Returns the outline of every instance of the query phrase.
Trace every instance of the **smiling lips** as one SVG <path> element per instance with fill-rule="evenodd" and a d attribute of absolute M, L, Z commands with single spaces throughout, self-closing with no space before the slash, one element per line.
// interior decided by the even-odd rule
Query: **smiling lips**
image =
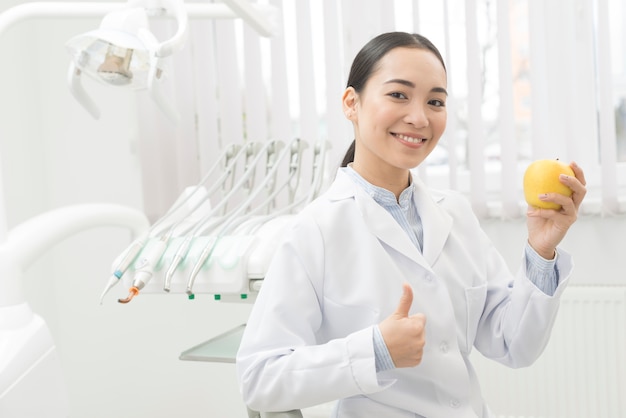
<path fill-rule="evenodd" d="M 421 138 L 413 137 L 401 134 L 393 133 L 394 136 L 406 142 L 408 142 L 414 144 L 418 144 L 422 143 L 426 141 L 426 138 Z"/>

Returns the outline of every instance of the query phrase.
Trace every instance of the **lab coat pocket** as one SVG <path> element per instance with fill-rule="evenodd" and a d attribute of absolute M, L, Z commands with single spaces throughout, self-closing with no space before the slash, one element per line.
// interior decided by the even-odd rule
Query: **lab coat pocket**
<path fill-rule="evenodd" d="M 470 352 L 475 340 L 479 323 L 485 306 L 487 291 L 487 283 L 484 283 L 478 286 L 465 289 L 466 305 L 466 341 L 465 350 L 468 354 Z"/>

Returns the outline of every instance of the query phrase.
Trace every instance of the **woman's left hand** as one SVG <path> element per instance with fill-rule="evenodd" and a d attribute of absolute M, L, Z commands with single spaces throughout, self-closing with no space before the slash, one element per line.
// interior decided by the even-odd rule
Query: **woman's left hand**
<path fill-rule="evenodd" d="M 571 225 L 576 221 L 579 207 L 586 193 L 586 183 L 583 170 L 574 161 L 570 165 L 576 177 L 561 174 L 559 180 L 573 191 L 570 197 L 561 194 L 551 193 L 542 196 L 541 200 L 561 205 L 561 209 L 557 210 L 529 207 L 527 213 L 528 241 L 531 247 L 541 256 L 546 259 L 554 258 L 556 246 L 561 242 Z"/>

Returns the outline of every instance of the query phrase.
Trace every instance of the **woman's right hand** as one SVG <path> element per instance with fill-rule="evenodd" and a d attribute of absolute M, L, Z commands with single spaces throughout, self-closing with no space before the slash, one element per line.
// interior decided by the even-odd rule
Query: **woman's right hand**
<path fill-rule="evenodd" d="M 379 324 L 379 328 L 395 366 L 399 368 L 404 367 L 412 367 L 417 366 L 421 362 L 425 343 L 425 331 L 426 319 L 425 315 L 421 313 L 408 315 L 413 301 L 413 293 L 412 289 L 408 283 L 404 283 L 402 296 L 395 312 Z"/>

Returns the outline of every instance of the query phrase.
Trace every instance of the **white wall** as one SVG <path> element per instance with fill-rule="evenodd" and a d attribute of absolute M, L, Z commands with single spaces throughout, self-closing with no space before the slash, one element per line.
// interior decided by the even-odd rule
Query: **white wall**
<path fill-rule="evenodd" d="M 598 217 L 590 216 L 581 218 L 571 228 L 560 247 L 574 255 L 575 268 L 572 274 L 571 285 L 626 285 L 626 273 L 624 269 L 623 259 L 625 246 L 624 239 L 626 232 L 626 217 Z M 507 260 L 511 269 L 516 269 L 520 265 L 523 245 L 526 238 L 526 231 L 525 220 L 510 222 L 490 220 L 483 222 L 483 227 Z"/>
<path fill-rule="evenodd" d="M 176 416 L 195 417 L 244 417 L 245 413 L 238 396 L 233 365 L 178 361 L 181 351 L 246 321 L 250 306 L 219 303 L 201 295 L 191 302 L 181 295 L 141 295 L 128 305 L 120 305 L 114 300 L 126 294 L 119 286 L 99 306 L 98 298 L 109 275 L 112 261 L 130 241 L 127 231 L 105 228 L 82 233 L 54 247 L 27 271 L 25 285 L 29 302 L 47 321 L 57 342 L 68 385 L 73 418 L 86 417 L 155 418 Z M 141 208 L 142 200 L 140 161 L 137 155 L 136 97 L 119 91 L 110 91 L 88 82 L 86 87 L 102 105 L 102 120 L 95 121 L 74 101 L 64 83 L 69 58 L 62 47 L 67 38 L 97 26 L 98 20 L 67 20 L 53 22 L 38 20 L 18 24 L 0 38 L 0 152 L 9 225 L 14 226 L 36 214 L 60 206 L 89 202 L 110 202 Z M 585 218 L 573 227 L 563 245 L 576 255 L 575 283 L 626 283 L 621 261 L 626 233 L 626 218 Z M 525 227 L 522 221 L 507 222 L 485 221 L 485 227 L 512 266 L 517 268 L 525 235 Z M 0 12 L 20 2 L 3 0 Z"/>

